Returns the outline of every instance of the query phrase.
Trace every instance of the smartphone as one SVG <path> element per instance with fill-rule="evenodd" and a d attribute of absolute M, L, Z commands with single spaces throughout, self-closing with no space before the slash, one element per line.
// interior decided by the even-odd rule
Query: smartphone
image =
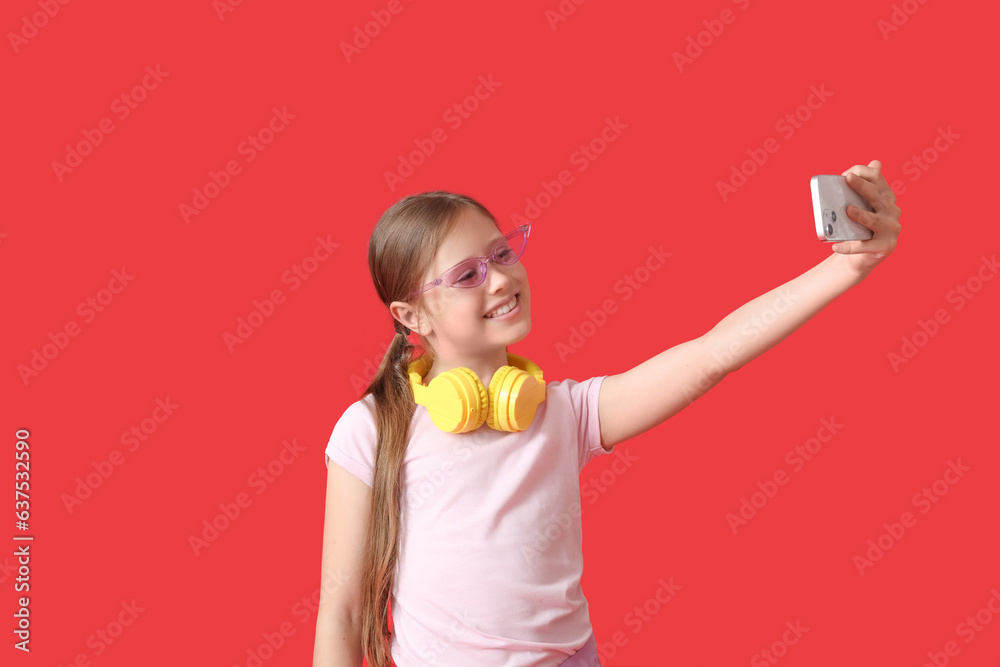
<path fill-rule="evenodd" d="M 866 240 L 872 238 L 873 234 L 872 230 L 848 217 L 846 210 L 847 204 L 852 204 L 863 210 L 874 211 L 860 195 L 848 185 L 843 175 L 816 175 L 811 178 L 811 189 L 816 231 L 818 239 L 825 242 L 834 242 L 852 240 Z"/>

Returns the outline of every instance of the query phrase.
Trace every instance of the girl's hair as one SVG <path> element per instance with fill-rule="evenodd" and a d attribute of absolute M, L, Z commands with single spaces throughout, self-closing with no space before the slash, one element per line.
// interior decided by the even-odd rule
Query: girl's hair
<path fill-rule="evenodd" d="M 391 634 L 388 628 L 388 605 L 394 582 L 401 526 L 401 488 L 399 479 L 409 435 L 409 425 L 416 406 L 409 382 L 408 365 L 417 357 L 414 345 L 398 330 L 373 380 L 361 395 L 373 394 L 377 434 L 369 524 L 362 578 L 361 622 L 363 650 L 370 667 L 391 667 Z M 440 191 L 408 195 L 390 207 L 380 218 L 371 235 L 368 252 L 369 269 L 379 298 L 387 307 L 394 301 L 401 301 L 420 284 L 438 249 L 465 209 L 472 209 L 498 224 L 495 217 L 481 204 L 468 196 Z M 432 365 L 434 358 L 433 347 L 420 336 L 420 348 Z M 422 295 L 415 300 L 418 311 L 422 305 Z"/>

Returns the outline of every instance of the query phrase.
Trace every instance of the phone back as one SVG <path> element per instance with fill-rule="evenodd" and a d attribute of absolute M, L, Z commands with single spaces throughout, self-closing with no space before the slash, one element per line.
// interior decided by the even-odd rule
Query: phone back
<path fill-rule="evenodd" d="M 852 204 L 863 210 L 874 211 L 860 195 L 847 184 L 844 175 L 816 175 L 811 178 L 811 188 L 817 238 L 825 242 L 831 242 L 851 240 L 864 240 L 872 238 L 873 234 L 871 230 L 849 218 L 846 211 L 847 204 Z"/>

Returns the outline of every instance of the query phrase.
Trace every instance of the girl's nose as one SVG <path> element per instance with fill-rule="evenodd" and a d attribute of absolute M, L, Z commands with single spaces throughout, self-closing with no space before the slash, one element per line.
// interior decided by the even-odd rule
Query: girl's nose
<path fill-rule="evenodd" d="M 503 291 L 508 285 L 511 279 L 506 271 L 509 267 L 493 262 L 488 262 L 487 267 L 487 275 L 486 279 L 489 292 L 492 293 Z"/>

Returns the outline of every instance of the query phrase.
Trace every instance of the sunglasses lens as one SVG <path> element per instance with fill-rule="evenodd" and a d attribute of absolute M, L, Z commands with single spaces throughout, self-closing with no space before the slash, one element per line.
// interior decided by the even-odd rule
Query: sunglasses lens
<path fill-rule="evenodd" d="M 469 260 L 454 267 L 443 276 L 447 282 L 456 287 L 473 287 L 482 283 L 483 277 L 481 273 L 481 268 L 478 260 Z"/>
<path fill-rule="evenodd" d="M 475 259 L 470 259 L 452 268 L 442 276 L 446 284 L 454 287 L 469 288 L 481 285 L 485 277 L 484 265 Z M 498 263 L 508 265 L 516 263 L 522 255 L 526 246 L 527 234 L 522 230 L 499 240 L 493 250 Z"/>
<path fill-rule="evenodd" d="M 517 233 L 500 240 L 496 247 L 496 261 L 502 264 L 507 265 L 517 262 L 523 253 L 526 245 L 527 235 L 519 230 Z"/>

